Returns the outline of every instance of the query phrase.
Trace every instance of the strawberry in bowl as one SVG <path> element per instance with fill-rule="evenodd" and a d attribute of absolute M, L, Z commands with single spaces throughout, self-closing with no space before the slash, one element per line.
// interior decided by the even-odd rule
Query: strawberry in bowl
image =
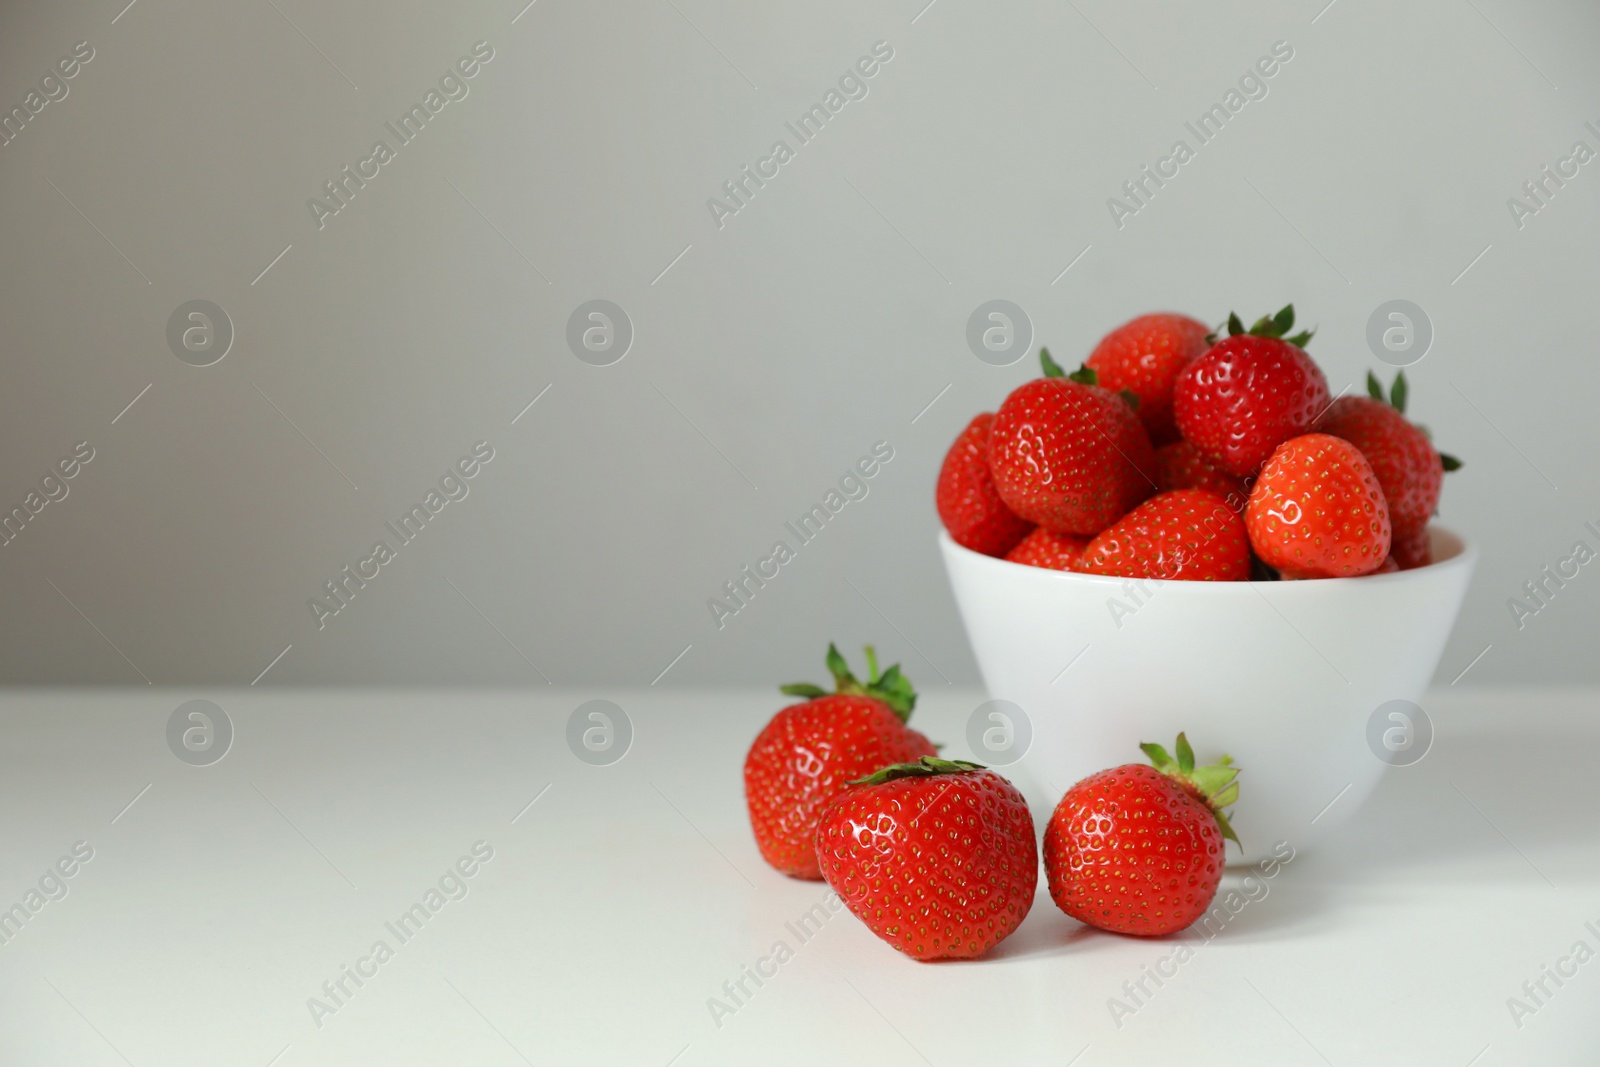
<path fill-rule="evenodd" d="M 1255 474 L 1281 442 L 1306 432 L 1329 405 L 1330 395 L 1325 375 L 1303 348 L 1313 335 L 1308 331 L 1285 338 L 1295 321 L 1292 304 L 1272 316 L 1263 316 L 1246 332 L 1237 315 L 1229 315 L 1229 334 L 1184 368 L 1174 391 L 1174 413 L 1179 433 L 1224 471 L 1241 478 Z"/>
<path fill-rule="evenodd" d="M 1014 389 L 998 410 L 989 431 L 987 460 L 1000 500 L 1015 515 L 1057 533 L 1092 536 L 1154 492 L 1155 455 L 1147 433 L 1135 410 L 1136 401 L 1098 386 L 1096 372 L 1086 367 L 1069 377 L 1042 348 L 1043 376 Z"/>
<path fill-rule="evenodd" d="M 1137 398 L 1137 412 L 1153 444 L 1162 445 L 1179 439 L 1173 412 L 1175 390 L 1179 376 L 1189 364 L 1208 349 L 1209 328 L 1198 320 L 1172 312 L 1141 315 L 1105 335 L 1084 362 L 1096 374 L 1100 385 L 1116 393 L 1126 389 Z"/>

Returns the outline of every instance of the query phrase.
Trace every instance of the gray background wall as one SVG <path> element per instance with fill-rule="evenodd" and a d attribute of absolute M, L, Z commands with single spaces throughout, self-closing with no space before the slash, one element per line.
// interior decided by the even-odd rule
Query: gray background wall
<path fill-rule="evenodd" d="M 1311 347 L 1337 389 L 1379 366 L 1363 340 L 1367 317 L 1383 300 L 1415 300 L 1435 324 L 1434 347 L 1411 371 L 1414 412 L 1467 467 L 1448 479 L 1441 519 L 1481 543 L 1485 556 L 1440 674 L 1446 682 L 1489 646 L 1464 683 L 1595 681 L 1600 572 L 1590 566 L 1519 632 L 1505 602 L 1600 520 L 1594 413 L 1600 401 L 1593 314 L 1600 164 L 1590 164 L 1519 230 L 1505 201 L 1600 122 L 1594 5 L 1500 0 L 983 4 L 962 0 L 761 5 L 705 0 L 317 4 L 301 0 L 10 5 L 0 20 L 0 104 L 9 110 L 80 40 L 95 56 L 1 153 L 0 504 L 12 508 L 80 441 L 96 456 L 0 555 L 0 679 L 10 682 L 247 684 L 281 655 L 261 682 L 649 683 L 683 651 L 662 686 L 817 677 L 823 643 L 875 640 L 925 686 L 977 680 L 934 548 L 933 478 L 952 435 L 1034 371 L 980 363 L 963 338 L 978 303 L 1003 297 L 1027 309 L 1038 341 L 1076 363 L 1104 330 L 1145 309 L 1256 314 L 1291 300 L 1320 331 Z M 705 604 L 879 439 L 895 459 L 745 610 L 718 631 Z M 480 439 L 496 452 L 470 489 L 320 631 L 306 604 Z M 1116 228 L 1105 203 L 1281 39 L 1295 57 L 1137 216 Z M 895 53 L 857 99 L 720 230 L 705 204 L 743 164 L 752 164 L 878 40 Z M 306 205 L 481 39 L 495 58 L 321 230 Z M 594 297 L 619 303 L 637 332 L 627 357 L 605 368 L 578 361 L 564 341 L 568 315 Z M 195 368 L 168 349 L 167 318 L 194 298 L 222 306 L 237 335 L 224 360 Z"/>

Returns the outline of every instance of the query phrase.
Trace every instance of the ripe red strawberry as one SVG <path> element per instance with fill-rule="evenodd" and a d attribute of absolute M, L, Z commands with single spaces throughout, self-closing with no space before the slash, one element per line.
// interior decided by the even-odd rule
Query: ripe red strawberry
<path fill-rule="evenodd" d="M 1176 439 L 1178 435 L 1173 416 L 1173 391 L 1179 374 L 1184 367 L 1208 348 L 1209 326 L 1179 313 L 1144 314 L 1122 325 L 1104 336 L 1084 363 L 1096 372 L 1101 386 L 1116 393 L 1128 389 L 1138 398 L 1138 414 L 1154 444 L 1159 445 Z"/>
<path fill-rule="evenodd" d="M 827 808 L 816 833 L 817 857 L 824 877 L 856 916 L 891 946 L 919 960 L 981 956 L 1015 930 L 1030 909 L 1037 885 L 1038 862 L 1032 817 L 1021 793 L 1007 779 L 975 763 L 924 757 L 919 762 L 894 765 L 852 785 Z"/>
<path fill-rule="evenodd" d="M 1350 442 L 1326 434 L 1314 433 L 1293 438 L 1276 449 L 1252 490 L 1245 518 L 1250 541 L 1257 555 L 1287 578 L 1345 577 L 1369 573 L 1381 566 L 1391 547 L 1391 527 L 1384 494 L 1365 456 Z"/>
<path fill-rule="evenodd" d="M 1159 936 L 1185 929 L 1207 910 L 1218 888 L 1224 867 L 1224 839 L 1239 842 L 1222 810 L 1238 799 L 1237 770 L 1226 755 L 1215 765 L 1197 768 L 1185 734 L 1178 734 L 1175 761 L 1159 744 L 1140 745 L 1155 766 L 1128 764 L 1094 774 L 1070 788 L 1055 809 L 1044 835 L 1044 865 L 1051 898 L 1067 915 L 1100 929 L 1142 936 Z"/>
<path fill-rule="evenodd" d="M 874 650 L 866 647 L 870 679 L 864 684 L 852 676 L 844 659 L 830 643 L 826 662 L 836 681 L 837 693 L 828 694 L 818 686 L 803 683 L 781 686 L 784 693 L 812 698 L 779 711 L 755 739 L 744 763 L 745 793 L 755 840 L 765 860 L 779 871 L 798 878 L 820 879 L 815 850 L 815 831 L 823 809 L 850 781 L 896 763 L 936 754 L 936 748 L 924 735 L 905 726 L 917 695 L 896 664 L 879 675 Z"/>
<path fill-rule="evenodd" d="M 1391 554 L 1386 557 L 1384 561 L 1377 570 L 1371 573 L 1375 574 L 1390 573 L 1397 572 L 1402 569 L 1391 549 Z"/>
<path fill-rule="evenodd" d="M 1060 534 L 1094 535 L 1154 491 L 1154 454 L 1147 434 L 1127 399 L 1095 385 L 1095 373 L 1086 367 L 1068 378 L 1044 350 L 1040 350 L 1045 375 L 1012 391 L 997 413 L 990 432 L 989 463 L 1001 500 L 1017 515 Z"/>
<path fill-rule="evenodd" d="M 1294 324 L 1292 304 L 1271 317 L 1263 317 L 1246 332 L 1236 314 L 1229 317 L 1229 334 L 1182 370 L 1175 392 L 1174 410 L 1177 426 L 1185 439 L 1195 444 L 1208 458 L 1229 473 L 1242 478 L 1254 474 L 1282 442 L 1306 432 L 1329 404 L 1329 392 L 1325 376 L 1301 347 L 1312 337 L 1309 331 L 1284 340 L 1283 336 Z"/>
<path fill-rule="evenodd" d="M 1054 533 L 1041 527 L 1036 528 L 1005 556 L 1008 561 L 1057 570 L 1073 570 L 1085 547 L 1089 542 L 1089 538 Z"/>
<path fill-rule="evenodd" d="M 956 544 L 990 556 L 1003 556 L 1027 535 L 1032 525 L 1011 512 L 1000 499 L 988 467 L 987 452 L 989 433 L 995 415 L 984 412 L 975 417 L 956 439 L 946 455 L 936 484 L 936 504 L 940 519 Z"/>
<path fill-rule="evenodd" d="M 1244 481 L 1222 470 L 1205 458 L 1195 445 L 1187 441 L 1177 441 L 1157 449 L 1157 484 L 1160 491 L 1165 492 L 1181 489 L 1204 489 L 1222 497 L 1233 511 L 1242 512 L 1249 495 Z"/>
<path fill-rule="evenodd" d="M 1250 553 L 1244 521 L 1222 498 L 1205 490 L 1187 489 L 1160 494 L 1143 503 L 1094 538 L 1086 548 L 1075 569 L 1083 573 L 1145 579 L 1241 581 L 1250 579 Z"/>
<path fill-rule="evenodd" d="M 1358 448 L 1370 464 L 1384 494 L 1389 511 L 1393 539 L 1396 543 L 1412 539 L 1424 528 L 1437 509 L 1444 472 L 1459 468 L 1460 462 L 1437 452 L 1424 429 L 1408 421 L 1403 414 L 1408 391 L 1403 371 L 1398 375 L 1388 398 L 1380 382 L 1370 371 L 1368 377 L 1369 397 L 1343 397 L 1335 400 L 1316 425 L 1316 430 L 1347 440 Z"/>
<path fill-rule="evenodd" d="M 1407 570 L 1432 564 L 1431 541 L 1427 528 L 1423 527 L 1404 538 L 1396 537 L 1392 538 L 1389 558 L 1396 564 L 1398 569 Z"/>

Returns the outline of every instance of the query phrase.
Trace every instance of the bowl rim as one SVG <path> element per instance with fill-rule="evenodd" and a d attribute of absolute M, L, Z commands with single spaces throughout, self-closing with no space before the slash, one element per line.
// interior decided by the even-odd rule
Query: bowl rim
<path fill-rule="evenodd" d="M 1129 581 L 1153 582 L 1195 589 L 1194 595 L 1228 595 L 1225 590 L 1244 587 L 1346 588 L 1351 583 L 1396 583 L 1418 581 L 1429 575 L 1439 575 L 1452 570 L 1472 570 L 1478 557 L 1478 547 L 1453 531 L 1438 524 L 1429 524 L 1428 531 L 1436 554 L 1442 549 L 1450 553 L 1425 566 L 1401 571 L 1348 577 L 1299 580 L 1222 582 L 1173 579 L 1135 579 L 1058 570 L 1019 563 L 983 554 L 956 543 L 942 526 L 937 533 L 938 543 L 946 559 L 961 559 L 970 565 L 1005 568 L 1005 573 L 1032 572 L 1038 582 L 1074 583 L 1089 587 L 1120 588 Z"/>

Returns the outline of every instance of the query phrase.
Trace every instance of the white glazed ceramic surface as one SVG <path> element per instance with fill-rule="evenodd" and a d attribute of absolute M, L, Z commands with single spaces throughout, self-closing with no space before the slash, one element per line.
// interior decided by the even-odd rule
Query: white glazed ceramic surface
<path fill-rule="evenodd" d="M 988 693 L 1022 707 L 1033 728 L 1032 744 L 1019 766 L 1053 798 L 1091 772 L 1142 759 L 1140 741 L 1171 743 L 1184 729 L 1203 763 L 1227 751 L 1242 770 L 1233 820 L 1248 862 L 1263 857 L 1281 840 L 1299 848 L 1355 812 L 1388 766 L 1367 745 L 1368 720 L 1379 706 L 1395 698 L 1419 703 L 1438 663 L 1471 577 L 1478 552 L 1447 531 L 1432 527 L 1435 564 L 1410 571 L 1345 579 L 1233 583 L 1132 581 L 1029 567 L 971 552 L 939 533 L 946 569 Z M 1241 857 L 1230 845 L 1230 863 Z"/>

